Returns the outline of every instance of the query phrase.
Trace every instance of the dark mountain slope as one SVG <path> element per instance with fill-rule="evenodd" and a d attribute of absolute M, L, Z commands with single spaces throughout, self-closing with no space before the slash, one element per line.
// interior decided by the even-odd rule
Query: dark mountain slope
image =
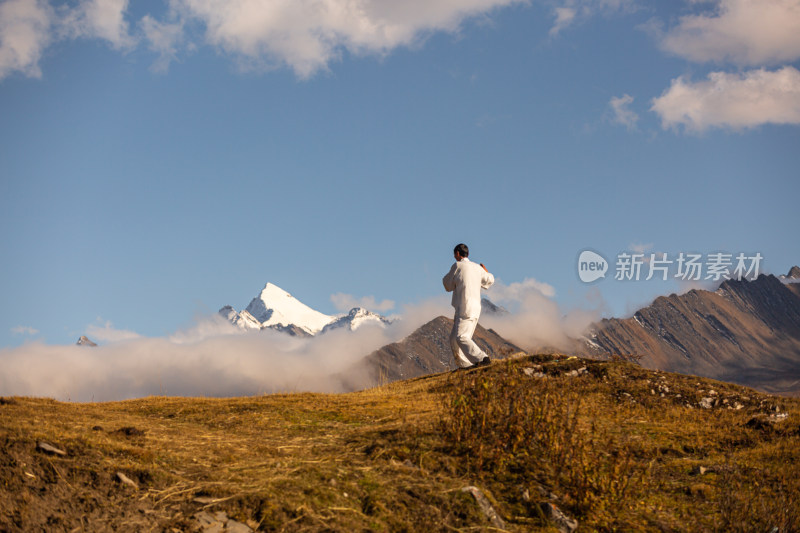
<path fill-rule="evenodd" d="M 800 395 L 800 288 L 795 284 L 785 284 L 772 275 L 762 275 L 753 281 L 724 281 L 715 292 L 693 290 L 679 296 L 659 297 L 651 305 L 636 312 L 632 318 L 604 320 L 597 324 L 588 342 L 590 354 L 601 356 L 612 354 L 636 354 L 641 356 L 640 362 L 643 367 L 704 376 L 747 385 L 774 393 Z"/>

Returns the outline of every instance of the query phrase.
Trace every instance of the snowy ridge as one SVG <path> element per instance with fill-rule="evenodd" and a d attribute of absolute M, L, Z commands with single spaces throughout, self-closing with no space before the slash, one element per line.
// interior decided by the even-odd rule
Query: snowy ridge
<path fill-rule="evenodd" d="M 363 308 L 358 307 L 352 309 L 348 314 L 335 319 L 324 327 L 322 331 L 324 333 L 334 329 L 347 328 L 351 331 L 354 331 L 363 325 L 378 325 L 382 327 L 391 323 L 391 320 L 378 314 Z"/>
<path fill-rule="evenodd" d="M 259 296 L 253 299 L 245 310 L 263 327 L 296 325 L 311 334 L 316 334 L 335 318 L 315 310 L 307 306 L 282 289 L 271 283 L 267 283 Z"/>
<path fill-rule="evenodd" d="M 246 309 L 238 312 L 232 306 L 225 306 L 219 310 L 219 314 L 234 325 L 244 330 L 274 329 L 298 336 L 314 335 L 335 329 L 346 328 L 353 331 L 366 324 L 370 324 L 384 326 L 391 323 L 390 319 L 362 308 L 354 308 L 346 315 L 331 316 L 312 309 L 272 283 L 267 283 L 258 296 L 252 299 Z"/>

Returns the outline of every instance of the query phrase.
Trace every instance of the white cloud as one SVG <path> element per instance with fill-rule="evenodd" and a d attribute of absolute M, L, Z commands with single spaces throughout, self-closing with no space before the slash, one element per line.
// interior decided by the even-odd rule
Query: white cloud
<path fill-rule="evenodd" d="M 246 65 L 266 67 L 284 64 L 289 66 L 302 78 L 326 68 L 330 61 L 337 59 L 344 50 L 352 54 L 385 54 L 397 47 L 417 44 L 429 33 L 437 31 L 455 32 L 465 19 L 514 2 L 519 0 L 411 0 L 400 2 L 393 0 L 276 0 L 268 3 L 255 0 L 176 0 L 175 7 L 182 17 L 201 21 L 206 26 L 206 41 L 240 58 Z"/>
<path fill-rule="evenodd" d="M 492 300 L 502 301 L 507 300 L 518 300 L 524 295 L 532 291 L 537 292 L 546 297 L 551 298 L 555 296 L 555 289 L 550 285 L 546 283 L 538 281 L 532 278 L 526 278 L 521 282 L 516 282 L 506 285 L 498 281 L 490 288 L 490 296 Z"/>
<path fill-rule="evenodd" d="M 623 11 L 631 11 L 636 9 L 636 5 L 634 0 L 566 0 L 559 3 L 562 4 L 552 10 L 555 16 L 554 22 L 549 32 L 551 38 L 557 35 L 564 29 L 574 24 L 580 20 L 584 20 L 599 14 L 608 14 Z"/>
<path fill-rule="evenodd" d="M 148 43 L 149 50 L 156 52 L 159 56 L 152 66 L 152 70 L 156 72 L 166 72 L 171 62 L 176 60 L 178 51 L 184 43 L 184 37 L 183 22 L 168 23 L 157 21 L 149 15 L 145 15 L 140 22 L 140 26 Z"/>
<path fill-rule="evenodd" d="M 429 304 L 408 310 L 401 321 L 385 328 L 360 328 L 356 331 L 334 330 L 320 337 L 300 338 L 272 330 L 244 331 L 232 327 L 217 315 L 199 318 L 193 326 L 168 337 L 150 338 L 115 329 L 108 323 L 90 327 L 86 334 L 94 340 L 114 341 L 97 347 L 73 346 L 53 346 L 35 342 L 16 348 L 0 349 L 0 395 L 37 396 L 76 401 L 108 401 L 156 395 L 183 396 L 236 396 L 295 391 L 340 392 L 376 384 L 357 363 L 377 348 L 398 340 L 436 315 L 421 316 L 433 309 Z"/>
<path fill-rule="evenodd" d="M 665 33 L 661 39 L 661 46 L 666 50 L 695 62 L 718 61 L 729 61 L 743 65 L 757 65 L 785 63 L 800 58 L 800 3 L 796 0 L 716 0 L 714 13 L 681 17 L 679 24 Z"/>
<path fill-rule="evenodd" d="M 358 298 L 348 294 L 342 293 L 335 293 L 329 298 L 337 310 L 346 312 L 356 307 L 362 307 L 368 310 L 379 313 L 389 311 L 395 307 L 395 302 L 391 300 L 384 300 L 377 302 L 373 296 L 369 296 Z"/>
<path fill-rule="evenodd" d="M 738 129 L 754 127 L 767 123 L 782 124 L 800 124 L 800 71 L 788 66 L 776 71 L 768 71 L 764 69 L 753 70 L 737 74 L 718 72 L 710 73 L 707 80 L 694 83 L 686 80 L 682 77 L 673 80 L 670 87 L 659 97 L 654 99 L 651 109 L 661 117 L 663 129 L 674 128 L 682 125 L 689 131 L 701 132 L 711 127 Z"/>
<path fill-rule="evenodd" d="M 624 126 L 630 130 L 634 129 L 639 118 L 638 114 L 629 108 L 630 104 L 634 101 L 633 97 L 625 93 L 622 97 L 612 97 L 609 104 L 614 114 L 613 121 Z"/>
<path fill-rule="evenodd" d="M 550 29 L 549 33 L 552 37 L 556 35 L 562 30 L 570 25 L 574 20 L 576 15 L 576 11 L 574 8 L 566 7 L 561 7 L 554 10 L 556 18 L 552 28 Z"/>
<path fill-rule="evenodd" d="M 384 55 L 398 47 L 419 45 L 431 34 L 437 32 L 457 32 L 465 20 L 523 0 L 411 0 L 404 2 L 389 0 L 181 0 L 168 0 L 169 9 L 164 21 L 145 15 L 135 26 L 140 33 L 138 37 L 131 34 L 128 16 L 129 0 L 79 0 L 76 4 L 54 8 L 45 0 L 5 0 L 0 6 L 0 80 L 15 70 L 32 77 L 40 77 L 39 60 L 47 47 L 68 38 L 104 39 L 116 49 L 126 51 L 138 45 L 140 36 L 158 56 L 152 68 L 157 71 L 165 71 L 181 50 L 191 50 L 197 45 L 185 29 L 198 22 L 206 42 L 232 55 L 243 67 L 257 69 L 288 66 L 301 77 L 308 77 L 321 70 L 345 53 L 356 55 Z"/>
<path fill-rule="evenodd" d="M 360 363 L 364 357 L 383 346 L 398 341 L 437 316 L 453 316 L 448 295 L 443 293 L 423 302 L 404 306 L 398 320 L 385 328 L 360 328 L 356 331 L 334 330 L 318 337 L 300 338 L 272 330 L 246 331 L 233 327 L 218 315 L 196 318 L 194 325 L 166 337 L 148 338 L 129 331 L 115 329 L 111 323 L 100 321 L 87 329 L 87 335 L 94 340 L 107 342 L 96 347 L 74 346 L 53 346 L 34 341 L 19 347 L 0 349 L 0 395 L 36 396 L 75 401 L 111 401 L 155 395 L 182 396 L 237 396 L 279 392 L 342 392 L 375 385 L 374 379 Z M 554 292 L 551 286 L 532 279 L 506 286 L 497 281 L 490 294 L 491 299 L 515 309 L 515 314 L 502 317 L 481 317 L 481 324 L 495 329 L 501 335 L 526 348 L 569 346 L 599 314 L 597 299 L 586 302 L 589 308 L 563 312 L 551 298 Z"/>
<path fill-rule="evenodd" d="M 69 37 L 78 38 L 98 38 L 108 41 L 115 49 L 125 49 L 130 48 L 136 44 L 135 39 L 128 33 L 128 24 L 124 17 L 128 6 L 128 0 L 83 0 L 73 9 L 67 12 L 60 23 Z"/>
<path fill-rule="evenodd" d="M 28 326 L 16 326 L 11 328 L 11 332 L 16 335 L 27 335 L 32 336 L 37 334 L 40 332 L 36 329 Z"/>
<path fill-rule="evenodd" d="M 116 329 L 110 321 L 103 322 L 99 317 L 97 323 L 87 326 L 86 330 L 86 334 L 90 339 L 94 341 L 115 343 L 139 338 L 142 336 L 132 331 Z"/>
<path fill-rule="evenodd" d="M 72 8 L 66 7 L 54 8 L 45 0 L 7 0 L 0 4 L 0 81 L 13 72 L 19 72 L 26 76 L 36 78 L 41 77 L 39 62 L 45 50 L 56 42 L 75 38 L 104 39 L 116 49 L 123 50 L 129 49 L 136 44 L 136 40 L 129 34 L 125 14 L 128 4 L 128 0 L 83 0 Z"/>
<path fill-rule="evenodd" d="M 8 0 L 0 4 L 0 80 L 16 70 L 29 77 L 41 77 L 39 62 L 43 52 L 51 40 L 51 26 L 53 22 L 54 14 L 47 2 L 39 0 Z"/>
<path fill-rule="evenodd" d="M 636 253 L 643 253 L 653 248 L 653 243 L 631 243 L 628 249 Z"/>
<path fill-rule="evenodd" d="M 574 308 L 564 312 L 554 300 L 555 291 L 551 285 L 529 278 L 523 281 L 506 285 L 499 281 L 495 283 L 489 291 L 488 296 L 492 301 L 505 307 L 512 313 L 505 315 L 496 316 L 490 315 L 482 316 L 479 323 L 492 328 L 501 335 L 526 350 L 533 350 L 546 348 L 570 351 L 574 346 L 574 340 L 580 337 L 590 324 L 598 320 L 606 306 L 596 291 L 586 295 L 593 299 L 585 301 L 587 308 Z"/>

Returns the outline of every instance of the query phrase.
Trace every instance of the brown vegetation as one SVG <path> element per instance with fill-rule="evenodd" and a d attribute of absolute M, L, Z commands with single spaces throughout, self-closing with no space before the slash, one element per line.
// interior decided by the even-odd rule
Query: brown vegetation
<path fill-rule="evenodd" d="M 765 395 L 743 387 L 693 377 L 649 371 L 623 361 L 590 361 L 556 354 L 525 356 L 479 369 L 435 375 L 346 395 L 290 394 L 231 399 L 156 398 L 104 404 L 70 404 L 41 399 L 0 398 L 0 531 L 199 530 L 198 511 L 223 512 L 255 529 L 270 531 L 475 531 L 494 527 L 465 486 L 478 486 L 510 531 L 554 531 L 545 511 L 551 503 L 579 522 L 581 530 L 708 531 L 793 531 L 800 528 L 800 446 L 800 400 Z M 41 441 L 67 453 L 63 456 L 38 448 Z"/>

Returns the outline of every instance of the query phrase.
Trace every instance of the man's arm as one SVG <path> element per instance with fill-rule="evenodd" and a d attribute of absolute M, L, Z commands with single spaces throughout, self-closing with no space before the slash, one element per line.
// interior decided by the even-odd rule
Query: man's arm
<path fill-rule="evenodd" d="M 484 289 L 488 289 L 494 282 L 494 277 L 482 263 L 480 265 L 483 269 L 485 273 L 482 273 L 481 282 L 481 287 Z"/>
<path fill-rule="evenodd" d="M 455 278 L 454 274 L 458 263 L 454 263 L 451 268 L 449 272 L 445 275 L 442 281 L 446 292 L 452 292 L 455 288 Z"/>

